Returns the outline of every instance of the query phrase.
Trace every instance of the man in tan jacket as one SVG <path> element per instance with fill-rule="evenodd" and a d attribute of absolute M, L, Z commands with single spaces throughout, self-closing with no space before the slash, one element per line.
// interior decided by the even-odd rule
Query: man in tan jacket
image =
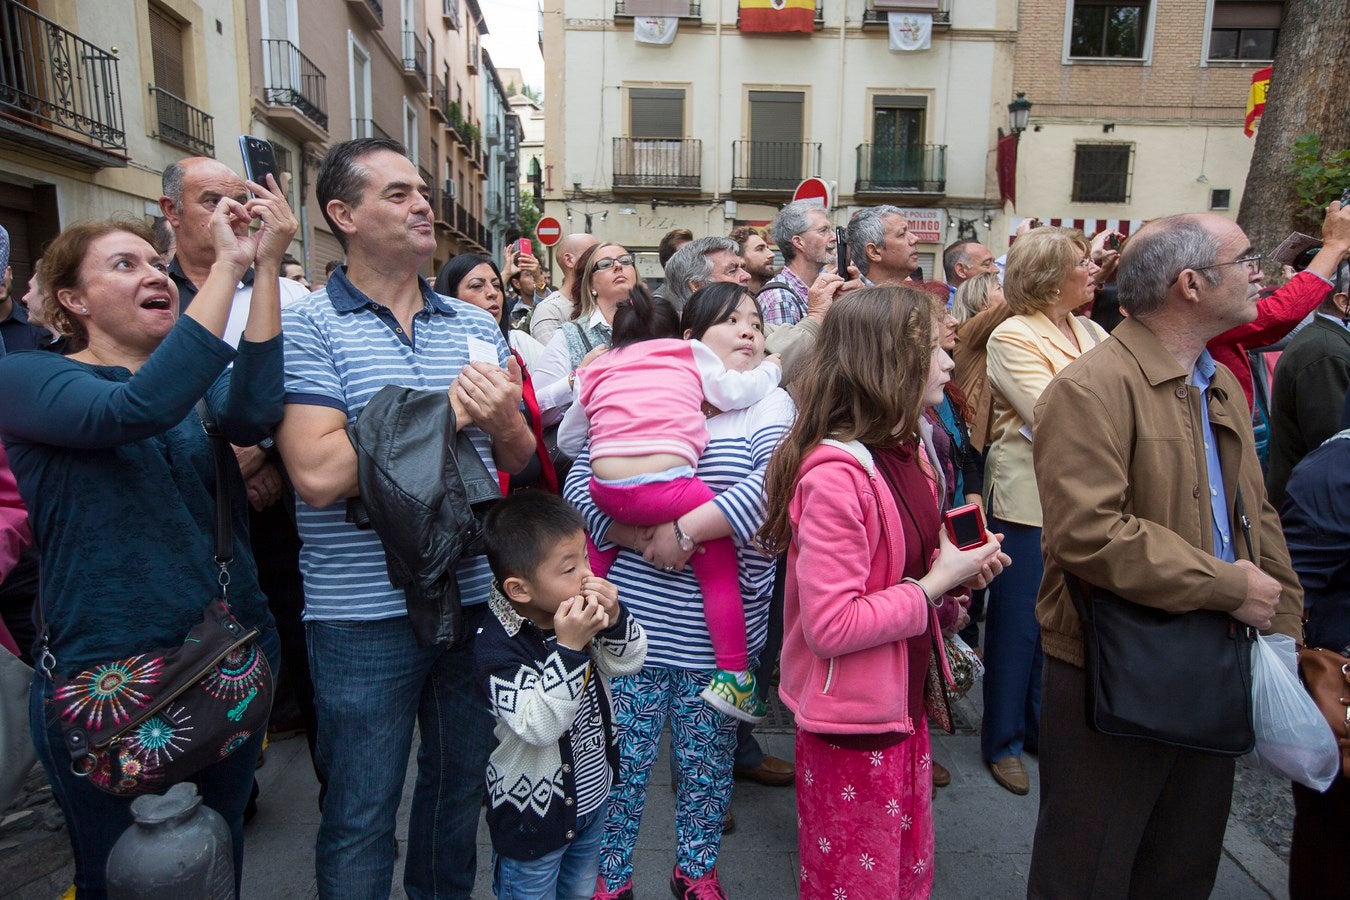
<path fill-rule="evenodd" d="M 1085 723 L 1084 638 L 1065 583 L 1067 576 L 1110 590 L 1130 601 L 1179 613 L 1200 609 L 1223 610 L 1245 625 L 1300 637 L 1301 587 L 1292 571 L 1277 515 L 1266 499 L 1245 399 L 1237 380 L 1204 351 L 1209 339 L 1255 317 L 1261 260 L 1238 225 L 1214 215 L 1187 215 L 1155 220 L 1133 237 L 1123 253 L 1118 292 L 1127 317 L 1110 338 L 1067 368 L 1046 389 L 1036 407 L 1034 463 L 1042 503 L 1045 571 L 1036 607 L 1046 659 L 1040 739 L 1040 809 L 1028 889 L 1030 897 L 1208 897 L 1214 883 L 1232 792 L 1235 760 L 1096 732 Z M 1239 495 L 1252 522 L 1250 560 L 1235 507 Z"/>

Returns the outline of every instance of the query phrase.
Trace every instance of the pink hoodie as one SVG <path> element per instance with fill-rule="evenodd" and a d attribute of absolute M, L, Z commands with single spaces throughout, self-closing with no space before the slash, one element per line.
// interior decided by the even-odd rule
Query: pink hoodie
<path fill-rule="evenodd" d="M 794 535 L 788 552 L 780 694 L 803 730 L 824 734 L 914 733 L 908 702 L 908 659 L 904 640 L 924 633 L 928 627 L 940 633 L 939 617 L 917 585 L 901 581 L 904 552 L 902 526 L 894 496 L 876 470 L 870 453 L 858 442 L 825 441 L 805 458 L 789 511 Z M 946 680 L 951 681 L 944 654 L 941 663 Z"/>

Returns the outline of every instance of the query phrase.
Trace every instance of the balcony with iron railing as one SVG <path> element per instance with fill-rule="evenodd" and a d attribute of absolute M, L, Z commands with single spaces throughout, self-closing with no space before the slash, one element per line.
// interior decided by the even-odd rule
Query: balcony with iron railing
<path fill-rule="evenodd" d="M 380 128 L 373 119 L 359 118 L 352 120 L 351 138 L 376 137 L 388 140 L 393 139 L 389 133 Z"/>
<path fill-rule="evenodd" d="M 148 89 L 155 102 L 157 126 L 155 136 L 164 141 L 175 145 L 201 156 L 214 156 L 213 117 L 179 97 L 154 85 L 149 85 Z"/>
<path fill-rule="evenodd" d="M 262 41 L 265 66 L 263 94 L 269 120 L 279 128 L 298 140 L 320 142 L 327 139 L 329 118 L 326 109 L 326 75 L 293 44 L 286 40 L 266 39 Z"/>
<path fill-rule="evenodd" d="M 643 16 L 675 16 L 683 20 L 702 20 L 701 3 L 696 0 L 616 0 L 614 15 L 615 19 L 630 19 Z"/>
<path fill-rule="evenodd" d="M 402 36 L 402 62 L 403 72 L 410 82 L 416 83 L 423 91 L 427 90 L 426 67 L 426 53 L 424 45 L 415 31 L 403 31 Z"/>
<path fill-rule="evenodd" d="M 946 145 L 926 144 L 896 145 L 882 145 L 863 143 L 856 148 L 857 160 L 855 194 L 886 195 L 941 195 L 945 193 Z"/>
<path fill-rule="evenodd" d="M 804 178 L 819 175 L 821 160 L 821 144 L 817 142 L 797 142 L 738 140 L 733 142 L 732 191 L 740 193 L 790 194 Z"/>
<path fill-rule="evenodd" d="M 889 17 L 892 12 L 907 13 L 931 13 L 934 29 L 945 29 L 950 26 L 951 18 L 950 10 L 938 6 L 948 6 L 951 0 L 941 0 L 940 4 L 936 2 L 925 3 L 915 3 L 909 8 L 903 8 L 898 4 L 892 4 L 875 0 L 869 0 L 863 12 L 861 26 L 865 30 L 889 28 Z"/>
<path fill-rule="evenodd" d="M 378 30 L 383 27 L 383 5 L 382 0 L 346 0 L 347 8 L 356 14 L 359 19 L 371 29 Z"/>
<path fill-rule="evenodd" d="M 617 137 L 613 139 L 613 187 L 614 191 L 667 192 L 679 192 L 698 191 L 701 186 L 701 139 L 660 139 Z"/>
<path fill-rule="evenodd" d="M 90 167 L 127 166 L 127 147 L 117 57 L 14 0 L 0 0 L 0 138 Z"/>
<path fill-rule="evenodd" d="M 444 25 L 451 30 L 459 30 L 460 26 L 459 0 L 443 0 L 442 16 Z"/>

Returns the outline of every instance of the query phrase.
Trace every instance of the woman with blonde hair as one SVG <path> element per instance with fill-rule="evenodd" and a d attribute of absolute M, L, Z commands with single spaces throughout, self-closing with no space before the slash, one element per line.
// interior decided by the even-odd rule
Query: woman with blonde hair
<path fill-rule="evenodd" d="M 1032 463 L 1035 403 L 1053 377 L 1107 336 L 1098 325 L 1072 312 L 1093 298 L 1098 266 L 1093 262 L 1088 241 L 1079 231 L 1044 226 L 1019 237 L 1009 254 L 1003 287 L 1012 316 L 992 331 L 987 344 L 987 365 L 994 420 L 985 472 L 985 505 L 991 530 L 1006 534 L 1005 545 L 1018 562 L 1009 575 L 992 584 L 986 616 L 984 699 L 982 754 L 996 782 L 1015 794 L 1027 794 L 1030 786 L 1021 758 L 1022 750 L 1036 751 L 1038 741 L 1042 656 L 1035 607 L 1043 567 L 1040 546 L 1041 510 Z"/>
<path fill-rule="evenodd" d="M 759 535 L 767 552 L 788 552 L 780 694 L 795 716 L 801 898 L 926 897 L 931 892 L 934 845 L 931 798 L 931 757 L 925 713 L 946 710 L 941 687 L 948 676 L 940 633 L 943 610 L 953 619 L 965 587 L 981 587 L 1005 565 L 997 534 L 975 549 L 958 551 L 941 528 L 941 479 L 927 449 L 923 408 L 939 402 L 953 364 L 940 347 L 930 296 L 907 286 L 884 285 L 861 289 L 835 301 L 794 390 L 803 400 L 798 419 L 770 462 L 766 494 L 769 517 Z"/>

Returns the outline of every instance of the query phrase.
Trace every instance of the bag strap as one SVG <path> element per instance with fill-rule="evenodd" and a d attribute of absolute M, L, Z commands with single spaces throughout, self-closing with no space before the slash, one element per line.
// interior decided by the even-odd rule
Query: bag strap
<path fill-rule="evenodd" d="M 577 334 L 584 348 L 584 355 L 592 352 L 593 346 L 586 334 L 585 328 L 579 322 L 575 323 Z"/>
<path fill-rule="evenodd" d="M 228 566 L 233 556 L 233 534 L 231 505 L 226 475 L 230 447 L 203 397 L 195 407 L 211 446 L 214 466 L 216 503 L 215 508 L 214 560 L 221 570 L 222 596 L 229 580 Z"/>

